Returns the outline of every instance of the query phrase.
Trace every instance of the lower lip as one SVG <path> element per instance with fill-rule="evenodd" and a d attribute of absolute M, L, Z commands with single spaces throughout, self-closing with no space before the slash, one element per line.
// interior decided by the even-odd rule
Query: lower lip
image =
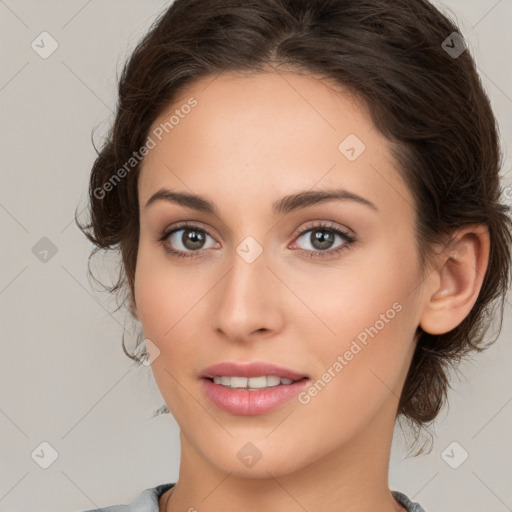
<path fill-rule="evenodd" d="M 202 379 L 204 389 L 206 394 L 213 403 L 223 410 L 233 414 L 244 415 L 257 415 L 272 411 L 297 395 L 307 386 L 309 379 L 305 378 L 288 385 L 279 385 L 254 391 L 242 390 L 234 388 L 229 388 L 216 383 L 206 378 Z"/>

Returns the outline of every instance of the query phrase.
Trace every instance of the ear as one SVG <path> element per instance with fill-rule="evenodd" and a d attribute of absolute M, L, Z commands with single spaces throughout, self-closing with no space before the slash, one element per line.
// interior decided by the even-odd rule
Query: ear
<path fill-rule="evenodd" d="M 453 241 L 436 258 L 436 270 L 430 275 L 428 280 L 431 284 L 427 289 L 427 299 L 420 322 L 420 327 L 426 332 L 433 334 L 442 334 L 448 332 L 458 326 L 470 312 L 478 297 L 489 261 L 490 237 L 486 225 L 476 225 L 456 232 L 453 237 Z"/>

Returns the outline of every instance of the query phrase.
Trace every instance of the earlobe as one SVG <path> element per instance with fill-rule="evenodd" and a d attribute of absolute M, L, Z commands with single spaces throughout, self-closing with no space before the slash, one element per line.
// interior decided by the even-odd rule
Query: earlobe
<path fill-rule="evenodd" d="M 478 297 L 488 265 L 490 242 L 489 232 L 485 225 L 478 225 L 457 232 L 453 238 L 453 242 L 438 256 L 438 268 L 431 280 L 434 284 L 429 290 L 427 287 L 427 300 L 420 323 L 421 329 L 431 334 L 442 334 L 448 332 L 461 323 L 471 310 Z"/>

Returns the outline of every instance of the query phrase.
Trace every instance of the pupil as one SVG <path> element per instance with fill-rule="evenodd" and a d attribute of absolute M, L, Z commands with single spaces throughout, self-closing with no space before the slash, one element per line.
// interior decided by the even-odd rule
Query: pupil
<path fill-rule="evenodd" d="M 328 248 L 332 245 L 333 239 L 333 233 L 325 230 L 317 230 L 311 233 L 311 241 L 313 246 L 320 249 L 324 249 Z M 317 246 L 316 241 L 321 246 Z"/>
<path fill-rule="evenodd" d="M 193 230 L 184 231 L 183 240 L 184 245 L 191 249 L 196 249 L 201 247 L 202 242 L 204 242 L 204 236 L 200 232 Z"/>

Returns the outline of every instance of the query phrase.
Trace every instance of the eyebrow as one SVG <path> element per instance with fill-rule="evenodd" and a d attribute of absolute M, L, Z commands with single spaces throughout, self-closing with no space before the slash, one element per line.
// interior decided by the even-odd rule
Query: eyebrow
<path fill-rule="evenodd" d="M 328 190 L 313 190 L 303 191 L 286 196 L 274 202 L 272 206 L 273 215 L 283 215 L 299 209 L 333 200 L 346 200 L 356 202 L 377 211 L 379 210 L 372 202 L 356 194 L 344 189 L 332 189 Z M 157 201 L 164 201 L 173 203 L 202 212 L 213 214 L 218 216 L 219 212 L 215 204 L 203 197 L 198 195 L 174 191 L 165 188 L 161 188 L 151 196 L 144 206 L 145 209 Z"/>

